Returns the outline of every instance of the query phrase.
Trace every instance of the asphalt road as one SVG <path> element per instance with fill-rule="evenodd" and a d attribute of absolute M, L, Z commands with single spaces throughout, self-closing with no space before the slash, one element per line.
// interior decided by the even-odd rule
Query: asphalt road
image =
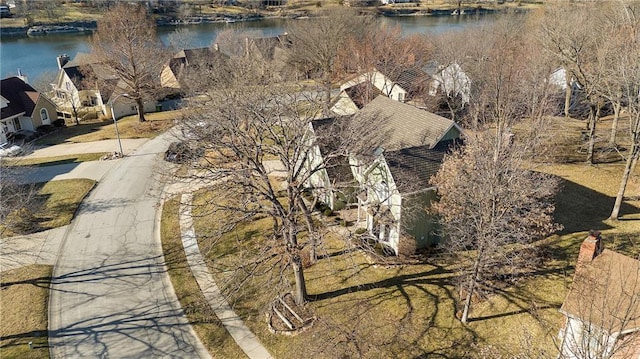
<path fill-rule="evenodd" d="M 209 357 L 185 318 L 168 279 L 157 234 L 159 223 L 156 219 L 156 206 L 159 201 L 161 189 L 162 155 L 170 140 L 169 134 L 145 143 L 134 153 L 114 165 L 81 206 L 65 237 L 54 271 L 49 310 L 50 345 L 53 358 L 198 358 Z"/>

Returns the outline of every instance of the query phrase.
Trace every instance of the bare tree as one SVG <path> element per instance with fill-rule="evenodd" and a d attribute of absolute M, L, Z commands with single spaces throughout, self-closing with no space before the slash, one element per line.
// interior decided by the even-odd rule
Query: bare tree
<path fill-rule="evenodd" d="M 624 99 L 627 118 L 629 122 L 629 135 L 630 143 L 625 154 L 626 158 L 620 185 L 611 214 L 609 219 L 617 219 L 625 194 L 629 179 L 640 157 L 640 61 L 637 55 L 640 51 L 640 6 L 636 3 L 621 2 L 616 13 L 621 21 L 610 37 L 609 47 L 614 44 L 613 49 L 607 57 L 610 71 L 606 74 L 618 85 L 616 87 Z"/>
<path fill-rule="evenodd" d="M 37 192 L 33 184 L 25 184 L 20 180 L 23 175 L 21 172 L 24 170 L 24 166 L 15 166 L 16 160 L 12 158 L 0 157 L 0 238 L 2 238 L 8 233 L 20 232 L 16 227 L 27 225 L 28 219 L 30 215 L 29 206 L 33 201 Z"/>
<path fill-rule="evenodd" d="M 544 47 L 551 54 L 565 67 L 567 77 L 575 78 L 580 87 L 582 95 L 586 98 L 589 108 L 587 162 L 593 164 L 596 139 L 596 126 L 600 118 L 600 110 L 603 104 L 603 97 L 600 88 L 602 81 L 602 67 L 607 65 L 599 60 L 597 50 L 600 45 L 608 41 L 605 36 L 608 24 L 602 16 L 609 4 L 598 3 L 589 5 L 579 4 L 562 4 L 545 8 L 545 16 L 541 27 L 541 31 Z M 597 29 L 591 25 L 597 21 L 601 26 Z"/>
<path fill-rule="evenodd" d="M 125 90 L 136 103 L 139 121 L 144 122 L 144 101 L 153 98 L 160 87 L 160 73 L 168 55 L 156 35 L 156 25 L 152 17 L 147 14 L 145 7 L 139 4 L 120 3 L 104 15 L 98 22 L 98 30 L 92 40 L 92 54 L 104 65 L 114 72 L 126 86 Z"/>
<path fill-rule="evenodd" d="M 337 71 L 336 66 L 336 60 L 340 50 L 348 39 L 357 34 L 362 36 L 364 28 L 369 19 L 365 17 L 357 16 L 355 12 L 341 9 L 335 11 L 331 11 L 318 18 L 302 22 L 293 22 L 287 27 L 292 47 L 292 54 L 289 59 L 290 63 L 301 72 L 315 78 L 319 78 L 325 93 L 325 104 L 324 113 L 329 114 L 329 104 L 331 100 L 331 85 Z"/>
<path fill-rule="evenodd" d="M 265 79 L 264 66 L 239 60 L 231 63 L 224 73 L 219 75 L 222 81 L 212 80 L 208 92 L 201 94 L 200 101 L 191 101 L 183 129 L 190 145 L 201 149 L 206 155 L 194 163 L 190 178 L 204 181 L 212 187 L 210 204 L 224 218 L 220 225 L 220 236 L 246 220 L 258 216 L 272 219 L 273 236 L 255 244 L 254 259 L 246 261 L 247 265 L 236 269 L 248 275 L 255 275 L 254 269 L 261 263 L 269 262 L 270 274 L 278 274 L 282 285 L 288 285 L 289 280 L 285 270 L 292 269 L 295 286 L 294 295 L 297 304 L 303 304 L 307 295 L 302 262 L 305 243 L 300 233 L 306 228 L 312 230 L 306 221 L 311 210 L 304 202 L 305 184 L 311 175 L 331 165 L 334 158 L 346 155 L 346 150 L 357 150 L 358 144 L 368 139 L 366 128 L 372 125 L 347 118 L 338 121 L 330 139 L 333 145 L 331 153 L 325 153 L 322 160 L 311 165 L 309 160 L 319 140 L 310 134 L 310 121 L 320 113 L 322 102 L 318 98 L 303 96 L 304 92 Z M 216 238 L 209 238 L 209 245 L 215 243 Z"/>
<path fill-rule="evenodd" d="M 556 190 L 557 180 L 547 175 L 526 169 L 526 163 L 535 135 L 529 138 L 522 136 L 512 142 L 508 132 L 502 131 L 485 130 L 467 135 L 466 144 L 445 158 L 443 165 L 431 182 L 438 187 L 439 201 L 433 205 L 435 212 L 441 216 L 446 237 L 443 247 L 461 259 L 460 289 L 462 305 L 461 321 L 467 323 L 473 295 L 491 288 L 491 283 L 516 274 L 534 258 L 531 243 L 557 229 L 552 220 L 554 208 L 552 197 Z"/>

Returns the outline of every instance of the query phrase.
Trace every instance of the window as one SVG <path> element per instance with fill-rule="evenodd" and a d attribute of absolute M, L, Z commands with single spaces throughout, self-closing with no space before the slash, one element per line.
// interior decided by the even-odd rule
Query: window
<path fill-rule="evenodd" d="M 398 101 L 400 102 L 404 102 L 404 93 L 400 92 L 399 94 L 398 92 Z"/>
<path fill-rule="evenodd" d="M 15 131 L 21 130 L 22 128 L 20 122 L 18 118 L 14 118 L 13 123 L 14 123 L 14 127 Z"/>
<path fill-rule="evenodd" d="M 47 121 L 48 123 L 49 119 L 49 118 L 47 110 L 44 108 L 42 108 L 40 112 L 40 116 L 42 121 L 44 122 Z"/>

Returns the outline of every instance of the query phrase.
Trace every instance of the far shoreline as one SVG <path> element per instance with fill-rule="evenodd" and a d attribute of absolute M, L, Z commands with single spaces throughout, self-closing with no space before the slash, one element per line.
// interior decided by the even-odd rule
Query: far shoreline
<path fill-rule="evenodd" d="M 378 17 L 404 17 L 427 16 L 441 17 L 450 16 L 473 16 L 502 13 L 511 11 L 525 12 L 531 9 L 527 7 L 502 7 L 494 8 L 479 6 L 472 7 L 468 6 L 461 7 L 460 11 L 456 6 L 434 9 L 427 7 L 387 6 L 364 8 L 358 8 L 361 14 L 366 14 Z M 271 19 L 291 20 L 300 19 L 309 19 L 318 16 L 318 12 L 292 10 L 283 14 L 243 13 L 236 14 L 224 13 L 218 13 L 184 17 L 168 16 L 161 16 L 156 19 L 157 27 L 164 27 L 218 23 L 229 23 L 257 21 Z M 0 20 L 0 36 L 22 37 L 41 36 L 47 36 L 46 32 L 36 35 L 29 35 L 28 30 L 37 27 L 47 28 L 64 27 L 78 28 L 77 34 L 81 34 L 97 30 L 97 20 L 90 20 L 86 21 L 71 21 L 44 23 L 39 22 L 26 26 L 13 27 L 5 26 Z"/>

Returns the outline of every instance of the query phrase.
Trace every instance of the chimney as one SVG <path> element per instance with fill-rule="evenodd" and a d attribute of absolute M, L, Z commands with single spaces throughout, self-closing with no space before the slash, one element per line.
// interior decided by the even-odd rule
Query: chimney
<path fill-rule="evenodd" d="M 22 70 L 18 68 L 17 73 L 17 77 L 23 81 L 23 82 L 28 83 L 28 79 L 26 75 L 22 75 L 24 74 L 20 71 Z"/>
<path fill-rule="evenodd" d="M 579 251 L 577 266 L 581 265 L 581 264 L 590 262 L 603 251 L 602 239 L 599 231 L 590 231 L 589 235 L 583 242 L 580 248 L 580 253 Z"/>
<path fill-rule="evenodd" d="M 59 69 L 62 69 L 65 64 L 69 62 L 70 59 L 68 55 L 64 54 L 63 55 L 59 55 L 57 58 L 57 62 Z"/>

